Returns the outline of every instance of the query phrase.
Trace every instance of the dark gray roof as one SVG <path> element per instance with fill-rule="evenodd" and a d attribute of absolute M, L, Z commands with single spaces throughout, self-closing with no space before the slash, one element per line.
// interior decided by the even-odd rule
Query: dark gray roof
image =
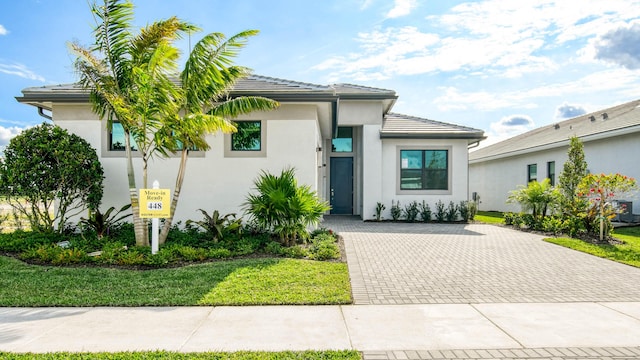
<path fill-rule="evenodd" d="M 355 85 L 342 84 L 330 86 L 307 83 L 258 75 L 251 75 L 238 81 L 230 92 L 230 96 L 255 95 L 265 96 L 280 101 L 328 101 L 335 100 L 339 97 L 346 99 L 384 99 L 395 100 L 397 96 L 395 91 Z M 58 101 L 71 102 L 88 102 L 88 92 L 76 84 L 61 84 L 27 88 L 22 91 L 23 96 L 15 98 L 20 102 L 34 104 L 38 103 Z"/>
<path fill-rule="evenodd" d="M 241 93 L 246 91 L 253 92 L 319 92 L 334 93 L 330 86 L 314 84 L 276 78 L 257 75 L 252 75 L 239 80 L 234 87 L 232 91 Z"/>
<path fill-rule="evenodd" d="M 543 148 L 564 146 L 572 136 L 576 136 L 584 140 L 596 135 L 607 136 L 614 136 L 621 131 L 640 131 L 640 100 L 635 100 L 630 102 L 604 109 L 550 125 L 538 128 L 503 141 L 472 152 L 469 157 L 469 161 L 480 161 L 536 151 Z"/>
<path fill-rule="evenodd" d="M 331 87 L 335 89 L 336 93 L 343 94 L 376 94 L 381 95 L 396 96 L 396 92 L 392 90 L 370 87 L 360 85 L 340 83 L 331 85 Z"/>
<path fill-rule="evenodd" d="M 449 139 L 467 139 L 476 141 L 484 139 L 484 131 L 477 129 L 433 120 L 411 116 L 393 113 L 389 113 L 384 118 L 382 129 L 380 133 L 380 138 L 409 138 L 432 139 L 446 138 Z"/>

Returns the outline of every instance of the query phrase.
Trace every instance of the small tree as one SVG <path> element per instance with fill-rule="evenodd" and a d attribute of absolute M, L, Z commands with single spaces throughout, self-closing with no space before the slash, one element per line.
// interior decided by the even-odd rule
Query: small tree
<path fill-rule="evenodd" d="M 612 229 L 611 219 L 617 214 L 624 212 L 624 209 L 619 208 L 613 200 L 638 189 L 635 179 L 619 174 L 599 175 L 589 174 L 582 179 L 578 186 L 576 196 L 588 199 L 587 215 L 585 220 L 588 230 L 592 230 L 596 223 L 599 227 L 599 238 L 602 242 L 604 237 L 609 235 Z"/>
<path fill-rule="evenodd" d="M 531 211 L 534 218 L 541 219 L 545 217 L 548 210 L 558 204 L 560 200 L 560 195 L 559 191 L 552 187 L 549 179 L 545 179 L 541 182 L 533 181 L 529 183 L 527 187 L 522 186 L 518 189 L 510 192 L 507 202 L 510 203 L 519 203 L 525 213 Z"/>
<path fill-rule="evenodd" d="M 103 170 L 95 150 L 83 139 L 57 126 L 45 123 L 26 130 L 11 140 L 5 151 L 5 161 L 1 164 L 0 181 L 3 192 L 14 209 L 27 218 L 33 230 L 40 231 L 53 231 L 57 223 L 58 232 L 64 230 L 67 220 L 87 209 L 96 210 L 100 203 L 103 192 L 102 184 Z M 49 212 L 53 207 L 53 213 Z"/>
<path fill-rule="evenodd" d="M 582 142 L 576 137 L 570 138 L 570 146 L 568 152 L 568 159 L 563 165 L 563 170 L 559 177 L 558 185 L 561 195 L 561 204 L 563 213 L 570 216 L 575 216 L 580 212 L 584 210 L 585 204 L 580 197 L 576 196 L 576 191 L 581 181 L 587 174 L 587 161 L 586 163 Z"/>

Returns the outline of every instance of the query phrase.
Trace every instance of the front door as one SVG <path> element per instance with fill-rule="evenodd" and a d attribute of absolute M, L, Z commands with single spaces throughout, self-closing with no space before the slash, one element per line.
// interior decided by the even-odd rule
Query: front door
<path fill-rule="evenodd" d="M 332 157 L 330 160 L 330 204 L 332 208 L 330 212 L 332 214 L 342 214 L 353 215 L 353 157 Z"/>

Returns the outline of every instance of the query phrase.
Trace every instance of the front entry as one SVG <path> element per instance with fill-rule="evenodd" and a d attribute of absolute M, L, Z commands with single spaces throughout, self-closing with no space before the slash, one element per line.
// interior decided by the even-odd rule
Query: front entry
<path fill-rule="evenodd" d="M 353 215 L 353 157 L 330 157 L 330 204 L 332 208 L 330 212 L 332 214 Z"/>

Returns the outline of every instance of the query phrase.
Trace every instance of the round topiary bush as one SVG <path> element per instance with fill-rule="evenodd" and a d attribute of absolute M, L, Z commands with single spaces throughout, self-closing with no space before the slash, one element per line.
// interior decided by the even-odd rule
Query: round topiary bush
<path fill-rule="evenodd" d="M 59 127 L 46 123 L 26 130 L 11 140 L 5 151 L 5 160 L 0 166 L 0 188 L 15 210 L 29 221 L 32 230 L 50 232 L 57 226 L 58 231 L 63 231 L 69 217 L 76 215 L 87 209 L 97 209 L 101 201 L 103 192 L 102 181 L 104 177 L 103 170 L 95 150 L 83 139 Z"/>

